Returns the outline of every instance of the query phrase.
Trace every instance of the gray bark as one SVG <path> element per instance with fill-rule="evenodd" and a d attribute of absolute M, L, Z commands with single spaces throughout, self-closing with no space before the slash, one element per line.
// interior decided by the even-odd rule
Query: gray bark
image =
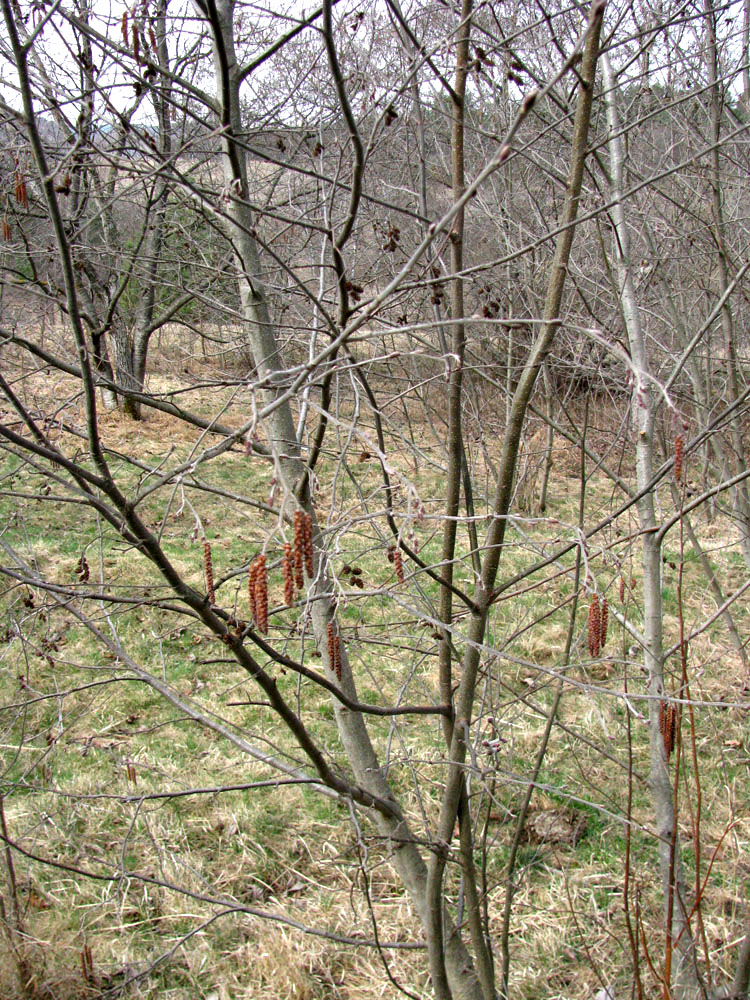
<path fill-rule="evenodd" d="M 644 599 L 644 666 L 648 680 L 650 748 L 651 754 L 650 781 L 655 813 L 660 868 L 666 920 L 671 922 L 667 942 L 674 942 L 678 960 L 675 970 L 675 989 L 680 1000 L 691 1000 L 701 995 L 695 960 L 695 948 L 687 917 L 687 891 L 681 863 L 679 839 L 675 824 L 675 806 L 667 757 L 659 722 L 660 705 L 665 696 L 662 628 L 661 553 L 653 491 L 646 491 L 637 504 L 641 534 Z M 622 199 L 623 183 L 623 159 L 619 136 L 620 125 L 616 97 L 616 83 L 607 55 L 602 58 L 609 137 L 608 143 L 612 184 L 612 214 L 614 225 L 613 253 L 623 316 L 632 359 L 636 373 L 632 400 L 636 437 L 636 474 L 638 489 L 643 490 L 652 480 L 654 443 L 654 411 L 653 388 L 645 337 L 641 324 L 629 254 L 629 233 Z"/>

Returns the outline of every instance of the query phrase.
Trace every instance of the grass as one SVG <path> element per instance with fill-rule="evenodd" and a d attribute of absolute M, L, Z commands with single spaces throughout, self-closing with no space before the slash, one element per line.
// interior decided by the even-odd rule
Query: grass
<path fill-rule="evenodd" d="M 385 849 L 365 816 L 353 827 L 348 809 L 302 786 L 272 783 L 249 790 L 225 787 L 273 780 L 275 772 L 242 751 L 242 740 L 297 767 L 303 758 L 250 681 L 227 659 L 227 650 L 193 619 L 153 606 L 166 592 L 161 578 L 108 526 L 79 505 L 41 503 L 46 480 L 31 469 L 17 468 L 12 481 L 17 497 L 0 500 L 3 532 L 23 561 L 60 586 L 74 585 L 81 552 L 90 564 L 90 585 L 134 604 L 89 600 L 84 608 L 104 635 L 116 638 L 132 659 L 208 717 L 220 716 L 239 744 L 188 718 L 141 681 L 41 587 L 10 586 L 2 599 L 4 619 L 0 645 L 0 737 L 5 814 L 11 838 L 51 864 L 15 855 L 26 952 L 34 977 L 27 996 L 65 999 L 101 995 L 128 980 L 132 997 L 362 999 L 398 995 L 375 948 L 358 948 L 232 909 L 231 902 L 345 937 L 372 938 L 372 919 L 362 891 L 367 886 L 382 942 L 416 944 L 423 938 Z M 518 859 L 512 942 L 511 993 L 522 1000 L 592 994 L 604 979 L 623 989 L 631 975 L 623 903 L 628 751 L 622 684 L 626 673 L 634 712 L 645 712 L 641 672 L 614 620 L 606 653 L 592 664 L 586 647 L 583 597 L 563 696 Z M 562 665 L 573 578 L 541 571 L 494 609 L 477 700 L 475 762 L 470 788 L 479 823 L 486 824 L 487 907 L 493 936 L 500 932 L 509 844 Z M 329 453 L 321 463 L 316 503 L 332 551 L 342 629 L 363 702 L 436 702 L 436 582 L 418 571 L 398 585 L 388 559 L 377 465 L 353 455 L 349 477 Z M 263 545 L 271 567 L 271 641 L 315 670 L 320 665 L 301 610 L 283 609 L 278 520 L 259 512 L 272 487 L 267 466 L 233 453 L 200 471 L 200 482 L 244 497 L 243 504 L 202 490 L 166 488 L 145 498 L 138 512 L 161 535 L 168 557 L 193 587 L 203 590 L 202 535 L 210 539 L 220 604 L 246 617 L 245 568 Z M 750 830 L 743 790 L 747 775 L 745 680 L 718 624 L 690 643 L 693 695 L 708 704 L 696 710 L 696 750 L 701 768 L 703 857 L 709 949 L 720 968 L 738 931 L 744 874 L 742 855 Z M 440 801 L 444 749 L 437 718 L 371 719 L 370 732 L 415 830 L 427 839 Z M 631 895 L 637 894 L 645 928 L 658 928 L 660 907 L 648 774 L 647 732 L 639 716 L 631 713 L 632 794 Z M 524 515 L 510 525 L 502 572 L 507 579 L 576 532 L 577 504 L 573 457 L 561 451 L 547 516 Z M 434 463 L 418 467 L 396 439 L 391 456 L 399 522 L 412 530 L 427 564 L 440 562 L 442 481 Z M 135 425 L 105 414 L 100 424 L 106 447 L 154 465 L 189 461 L 204 445 L 201 435 L 161 413 Z M 587 550 L 590 580 L 619 609 L 619 577 L 627 576 L 627 614 L 641 626 L 639 571 L 631 518 Z M 677 641 L 679 599 L 690 628 L 712 612 L 697 558 L 671 535 L 664 559 L 665 642 Z M 269 669 L 335 767 L 349 773 L 328 696 L 288 670 Z M 729 531 L 715 524 L 697 524 L 720 578 L 737 579 L 745 571 Z M 423 950 L 388 949 L 389 973 L 420 995 L 430 995 Z M 694 879 L 689 825 L 696 806 L 688 743 L 683 823 L 686 873 Z M 597 476 L 588 485 L 591 524 L 609 507 L 612 487 Z M 22 996 L 10 947 L 0 962 L 0 997 Z M 118 459 L 113 465 L 124 492 L 146 481 L 141 466 Z M 458 586 L 473 586 L 466 536 L 462 533 Z M 219 400 L 187 391 L 181 402 L 207 415 Z M 366 587 L 358 592 L 342 569 L 345 564 L 361 566 Z M 409 519 L 412 486 L 425 504 L 426 520 Z M 241 400 L 233 400 L 222 417 L 228 424 L 243 419 Z M 455 621 L 455 645 L 463 648 L 466 618 Z M 738 628 L 747 635 L 748 610 L 735 606 Z M 461 874 L 451 862 L 446 884 L 455 893 Z M 43 406 L 44 386 L 29 378 L 26 386 Z M 165 391 L 178 385 L 164 376 L 155 386 Z M 148 799 L 165 790 L 193 795 Z M 437 442 L 430 443 L 429 459 L 439 462 Z M 683 562 L 682 595 L 676 568 Z"/>

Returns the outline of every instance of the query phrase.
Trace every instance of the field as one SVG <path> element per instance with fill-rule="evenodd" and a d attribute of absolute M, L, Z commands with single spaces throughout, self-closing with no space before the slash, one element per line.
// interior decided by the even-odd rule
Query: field
<path fill-rule="evenodd" d="M 67 999 L 104 996 L 363 1000 L 430 993 L 422 932 L 384 845 L 364 811 L 320 792 L 294 739 L 221 643 L 172 599 L 162 577 L 117 531 L 34 466 L 8 456 L 0 467 L 0 561 L 19 579 L 3 593 L 0 641 L 0 761 L 4 835 L 17 848 L 3 854 L 3 919 L 7 944 L 0 962 L 0 996 Z M 658 966 L 664 949 L 649 774 L 647 703 L 637 641 L 642 596 L 635 515 L 631 506 L 589 539 L 511 587 L 497 600 L 483 657 L 468 780 L 476 825 L 476 858 L 493 945 L 499 946 L 507 891 L 513 885 L 510 946 L 512 996 L 524 1000 L 593 996 L 610 985 L 618 998 L 630 992 L 634 935 L 645 996 L 660 992 L 648 966 Z M 729 970 L 741 938 L 750 822 L 747 799 L 748 673 L 717 612 L 701 560 L 680 523 L 666 536 L 663 569 L 664 630 L 670 691 L 681 685 L 680 638 L 694 633 L 688 652 L 691 705 L 684 708 L 671 770 L 679 769 L 678 814 L 687 882 L 699 900 L 699 955 L 718 977 Z M 287 608 L 282 589 L 280 520 L 270 466 L 235 447 L 194 472 L 188 466 L 211 440 L 207 431 L 153 410 L 139 423 L 101 412 L 99 427 L 111 467 L 124 492 L 141 487 L 140 515 L 158 536 L 171 562 L 197 590 L 205 586 L 202 537 L 209 541 L 218 603 L 237 620 L 247 620 L 247 565 L 262 547 L 269 558 L 269 645 L 315 671 L 319 658 L 302 599 Z M 362 700 L 373 705 L 437 705 L 436 582 L 408 561 L 400 583 L 389 560 L 381 467 L 367 451 L 374 429 L 363 419 L 352 434 L 354 399 L 341 390 L 314 500 L 328 548 L 342 631 Z M 557 437 L 547 510 L 535 510 L 541 433 L 529 434 L 500 576 L 505 582 L 576 538 L 583 483 L 586 530 L 609 516 L 623 498 L 589 459 L 582 479 L 579 450 Z M 387 456 L 401 518 L 427 565 L 440 563 L 443 458 L 439 431 L 423 412 L 404 421 L 393 403 Z M 414 828 L 428 841 L 440 800 L 445 750 L 439 715 L 370 716 L 370 734 Z M 25 405 L 46 417 L 64 454 L 77 455 L 84 446 L 77 385 L 62 374 L 16 373 Z M 349 773 L 327 691 L 256 650 L 336 771 Z M 232 428 L 244 420 L 243 386 L 227 387 L 191 372 L 152 376 L 151 392 Z M 742 585 L 747 575 L 727 511 L 705 505 L 692 515 L 692 525 L 726 597 Z M 614 453 L 612 427 L 624 418 L 611 400 L 591 403 L 589 443 L 630 480 L 632 456 Z M 475 481 L 489 489 L 502 429 L 486 419 L 467 428 Z M 593 657 L 587 647 L 587 611 L 594 591 L 609 598 L 607 645 Z M 463 526 L 454 581 L 469 588 L 473 579 L 469 535 Z M 539 771 L 510 876 L 511 844 L 538 755 Z M 740 638 L 749 635 L 750 605 L 741 599 L 731 609 Z M 680 496 L 666 479 L 658 493 L 664 520 Z M 189 470 L 148 494 L 143 485 L 178 466 Z M 446 883 L 458 895 L 462 872 L 452 864 Z M 573 582 L 577 550 L 583 559 L 577 606 Z M 475 523 L 486 521 L 486 502 L 478 492 Z M 697 462 L 685 472 L 689 484 L 699 481 Z M 547 746 L 545 732 L 553 703 L 557 708 Z M 464 641 L 459 616 L 453 639 Z"/>

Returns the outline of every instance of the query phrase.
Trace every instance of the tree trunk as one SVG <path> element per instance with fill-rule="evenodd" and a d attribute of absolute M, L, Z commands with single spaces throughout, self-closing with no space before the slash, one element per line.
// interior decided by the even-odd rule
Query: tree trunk
<path fill-rule="evenodd" d="M 623 316 L 635 373 L 632 403 L 636 436 L 636 476 L 639 491 L 645 491 L 637 505 L 642 541 L 642 559 L 644 598 L 644 665 L 648 681 L 650 745 L 650 779 L 654 805 L 666 924 L 665 997 L 672 995 L 669 969 L 673 947 L 679 956 L 674 981 L 679 1000 L 694 1000 L 701 995 L 697 972 L 693 939 L 687 919 L 687 891 L 682 868 L 669 763 L 660 726 L 660 714 L 665 698 L 662 628 L 661 546 L 656 533 L 657 523 L 653 491 L 647 490 L 653 474 L 654 423 L 653 390 L 645 339 L 641 326 L 629 255 L 629 236 L 622 199 L 623 183 L 623 159 L 619 137 L 620 126 L 616 100 L 616 84 L 608 57 L 602 57 L 609 138 L 608 143 L 612 179 L 613 253 Z"/>

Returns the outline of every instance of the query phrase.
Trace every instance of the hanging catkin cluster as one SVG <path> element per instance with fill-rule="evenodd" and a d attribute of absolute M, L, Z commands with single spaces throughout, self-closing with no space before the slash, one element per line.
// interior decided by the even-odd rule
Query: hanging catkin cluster
<path fill-rule="evenodd" d="M 205 571 L 206 590 L 209 604 L 213 606 L 216 602 L 215 597 L 214 582 L 212 562 L 212 557 L 210 544 L 204 536 L 203 541 L 204 573 Z"/>
<path fill-rule="evenodd" d="M 682 434 L 678 434 L 675 439 L 674 444 L 674 478 L 677 483 L 681 482 L 683 468 L 684 448 L 684 438 Z"/>
<path fill-rule="evenodd" d="M 588 617 L 588 647 L 591 657 L 597 657 L 606 644 L 609 614 L 608 601 L 606 597 L 600 601 L 598 595 L 594 595 L 589 606 Z"/>
<path fill-rule="evenodd" d="M 669 759 L 674 748 L 676 729 L 676 723 L 677 715 L 676 708 L 673 704 L 669 704 L 664 701 L 660 701 L 659 710 L 659 727 L 662 738 L 667 759 Z"/>
<path fill-rule="evenodd" d="M 268 634 L 268 586 L 266 560 L 265 554 L 260 554 L 250 565 L 248 579 L 249 602 L 252 617 L 259 631 L 263 634 Z"/>

